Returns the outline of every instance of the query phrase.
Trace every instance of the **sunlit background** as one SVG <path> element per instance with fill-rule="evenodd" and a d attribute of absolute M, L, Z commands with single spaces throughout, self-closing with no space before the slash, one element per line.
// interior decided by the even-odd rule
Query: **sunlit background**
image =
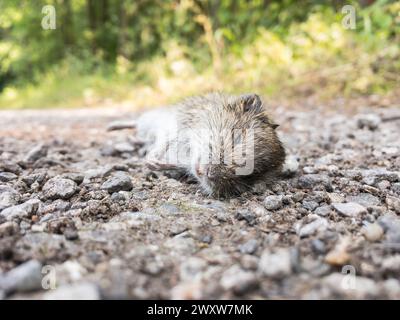
<path fill-rule="evenodd" d="M 0 4 L 0 108 L 92 107 L 125 104 L 135 108 L 174 102 L 182 97 L 214 90 L 223 90 L 229 92 L 257 92 L 271 98 L 290 99 L 312 96 L 322 99 L 371 95 L 386 95 L 396 91 L 400 78 L 400 1 L 354 1 L 192 0 L 149 0 L 133 1 L 111 0 L 2 0 Z M 47 15 L 41 11 L 45 5 L 53 5 L 56 11 L 56 30 L 42 29 L 42 19 Z M 354 28 L 346 28 L 344 21 L 348 12 L 343 10 L 344 5 L 353 5 L 356 14 Z"/>

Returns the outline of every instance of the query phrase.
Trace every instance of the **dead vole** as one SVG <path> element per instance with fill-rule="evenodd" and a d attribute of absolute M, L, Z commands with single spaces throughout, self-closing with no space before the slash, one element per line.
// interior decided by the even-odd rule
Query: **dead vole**
<path fill-rule="evenodd" d="M 272 182 L 281 170 L 285 157 L 285 151 L 275 131 L 277 125 L 273 123 L 267 114 L 262 101 L 258 95 L 252 94 L 233 96 L 220 93 L 215 93 L 189 98 L 176 105 L 147 112 L 140 116 L 137 121 L 137 136 L 139 140 L 143 141 L 149 166 L 156 170 L 183 170 L 197 179 L 205 192 L 216 197 L 237 195 L 251 188 L 256 182 L 263 181 Z"/>

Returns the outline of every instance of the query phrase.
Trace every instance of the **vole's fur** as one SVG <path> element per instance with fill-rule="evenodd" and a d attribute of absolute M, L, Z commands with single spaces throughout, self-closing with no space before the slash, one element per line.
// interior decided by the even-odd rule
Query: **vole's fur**
<path fill-rule="evenodd" d="M 207 95 L 189 98 L 174 106 L 148 112 L 139 117 L 137 124 L 138 138 L 144 141 L 149 163 L 152 168 L 162 170 L 172 169 L 183 170 L 197 179 L 205 192 L 216 197 L 237 195 L 251 188 L 255 182 L 264 181 L 270 183 L 279 173 L 285 159 L 285 151 L 275 131 L 277 125 L 273 123 L 267 114 L 262 101 L 258 95 L 253 94 L 238 96 L 233 96 L 220 93 L 215 93 Z"/>

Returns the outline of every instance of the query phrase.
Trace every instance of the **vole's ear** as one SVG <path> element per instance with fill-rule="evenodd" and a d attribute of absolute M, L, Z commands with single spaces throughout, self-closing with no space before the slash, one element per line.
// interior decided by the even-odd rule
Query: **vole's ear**
<path fill-rule="evenodd" d="M 243 111 L 246 112 L 252 111 L 257 113 L 263 111 L 263 108 L 261 98 L 256 94 L 248 94 L 240 97 L 240 100 L 243 107 Z"/>

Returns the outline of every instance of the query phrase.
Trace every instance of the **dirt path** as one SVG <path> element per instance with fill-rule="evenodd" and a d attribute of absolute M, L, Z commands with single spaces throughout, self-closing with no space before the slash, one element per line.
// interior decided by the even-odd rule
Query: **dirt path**
<path fill-rule="evenodd" d="M 291 110 L 276 108 L 274 112 L 294 167 L 298 167 L 295 177 L 280 181 L 271 191 L 258 184 L 255 190 L 234 199 L 223 201 L 204 197 L 195 184 L 148 170 L 133 146 L 131 130 L 109 131 L 104 130 L 110 122 L 135 117 L 125 110 L 25 111 L 0 111 L 0 298 L 199 298 L 400 298 L 400 119 L 400 109 L 362 109 L 351 113 L 322 111 L 317 108 L 304 110 Z M 47 290 L 54 278 L 57 290 Z"/>

